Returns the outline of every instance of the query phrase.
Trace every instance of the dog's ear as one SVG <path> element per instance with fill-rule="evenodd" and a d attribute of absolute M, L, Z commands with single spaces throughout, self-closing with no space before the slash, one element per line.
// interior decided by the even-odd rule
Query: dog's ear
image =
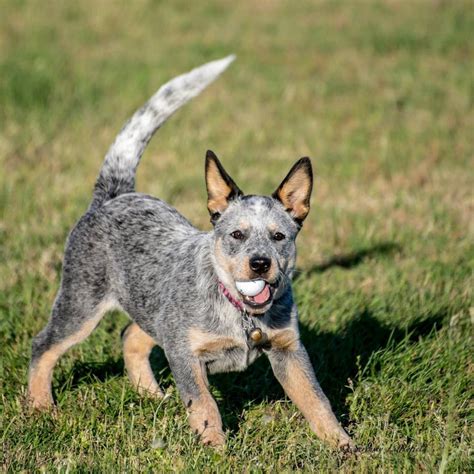
<path fill-rule="evenodd" d="M 230 201 L 243 194 L 242 192 L 225 170 L 215 154 L 209 149 L 206 154 L 205 175 L 208 197 L 207 207 L 211 216 L 211 222 L 214 224 L 227 207 Z"/>
<path fill-rule="evenodd" d="M 304 157 L 296 162 L 288 174 L 277 189 L 271 196 L 280 201 L 296 222 L 301 226 L 310 209 L 310 200 L 313 183 L 313 178 L 311 162 L 308 157 Z"/>

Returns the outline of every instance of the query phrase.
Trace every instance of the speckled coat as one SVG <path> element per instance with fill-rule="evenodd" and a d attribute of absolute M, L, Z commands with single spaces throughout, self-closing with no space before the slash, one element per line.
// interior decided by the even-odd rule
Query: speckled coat
<path fill-rule="evenodd" d="M 149 353 L 156 344 L 163 348 L 182 398 L 188 410 L 190 425 L 204 443 L 219 446 L 225 442 L 220 415 L 208 388 L 207 373 L 243 370 L 264 352 L 268 356 L 275 374 L 287 393 L 301 409 L 316 434 L 336 446 L 351 449 L 352 442 L 333 415 L 330 405 L 317 383 L 310 361 L 299 337 L 297 314 L 290 283 L 296 256 L 295 239 L 308 212 L 312 183 L 311 163 L 307 157 L 299 160 L 271 197 L 245 195 L 225 171 L 216 156 L 209 151 L 206 157 L 206 182 L 208 193 L 208 207 L 214 227 L 211 232 L 203 232 L 195 228 L 176 210 L 161 200 L 135 192 L 135 172 L 144 149 L 154 133 L 174 111 L 198 94 L 228 66 L 234 57 L 228 57 L 202 66 L 167 83 L 127 122 L 108 152 L 98 178 L 90 207 L 70 233 L 66 246 L 61 284 L 48 324 L 33 341 L 28 390 L 31 406 L 45 409 L 52 405 L 51 378 L 55 363 L 64 352 L 90 334 L 106 311 L 116 307 L 127 313 L 133 321 L 123 333 L 124 359 L 130 379 L 139 391 L 158 397 L 163 396 L 149 365 Z M 238 292 L 235 282 L 264 279 L 268 298 L 258 305 Z M 264 337 L 256 342 L 249 339 L 249 327 L 260 329 Z M 264 267 L 255 266 L 255 260 L 268 262 Z M 219 286 L 226 288 L 227 297 Z"/>

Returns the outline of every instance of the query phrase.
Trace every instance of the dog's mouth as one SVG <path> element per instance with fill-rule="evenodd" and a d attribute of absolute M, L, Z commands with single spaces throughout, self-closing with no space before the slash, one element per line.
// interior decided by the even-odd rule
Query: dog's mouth
<path fill-rule="evenodd" d="M 243 300 L 244 304 L 253 309 L 261 309 L 267 306 L 272 301 L 276 285 L 261 279 L 260 280 L 240 281 L 236 281 L 236 287 Z"/>

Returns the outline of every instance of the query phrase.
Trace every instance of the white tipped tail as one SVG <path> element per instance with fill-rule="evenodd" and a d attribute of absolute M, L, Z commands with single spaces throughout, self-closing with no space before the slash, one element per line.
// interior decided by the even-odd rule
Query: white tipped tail
<path fill-rule="evenodd" d="M 133 192 L 135 188 L 135 173 L 141 157 L 148 143 L 158 128 L 178 109 L 194 97 L 198 95 L 224 71 L 235 58 L 233 54 L 222 59 L 209 62 L 186 73 L 176 77 L 165 84 L 132 116 L 122 129 L 107 153 L 95 186 L 93 198 L 90 209 L 96 208 L 104 202 L 124 193 Z"/>

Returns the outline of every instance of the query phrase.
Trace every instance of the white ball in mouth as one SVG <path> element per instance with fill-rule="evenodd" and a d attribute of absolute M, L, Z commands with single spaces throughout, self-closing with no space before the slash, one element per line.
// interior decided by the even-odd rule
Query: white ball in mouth
<path fill-rule="evenodd" d="M 246 296 L 255 296 L 263 291 L 265 284 L 265 280 L 254 280 L 250 281 L 236 281 L 236 286 L 238 291 L 242 294 Z"/>

